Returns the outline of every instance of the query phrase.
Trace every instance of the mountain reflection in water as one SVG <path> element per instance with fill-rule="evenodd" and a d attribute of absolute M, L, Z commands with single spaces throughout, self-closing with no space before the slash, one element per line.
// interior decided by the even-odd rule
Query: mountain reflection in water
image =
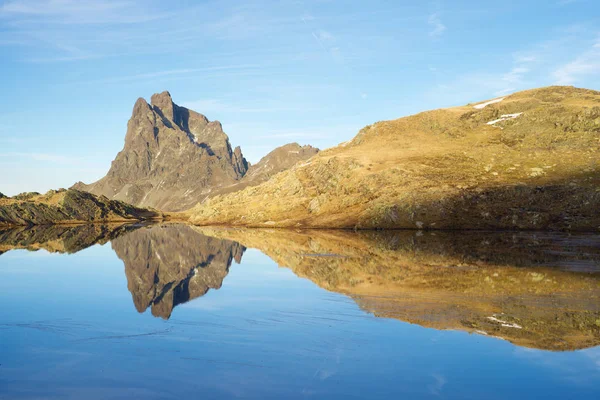
<path fill-rule="evenodd" d="M 571 350 L 600 345 L 600 236 L 591 234 L 455 232 L 420 232 L 402 231 L 370 232 L 203 228 L 176 224 L 155 225 L 46 227 L 0 231 L 0 253 L 19 248 L 31 250 L 45 249 L 52 252 L 73 253 L 97 243 L 111 242 L 112 249 L 123 262 L 130 292 L 137 311 L 143 312 L 150 307 L 153 315 L 168 319 L 176 306 L 204 295 L 210 289 L 220 289 L 233 261 L 240 262 L 246 248 L 256 248 L 271 258 L 280 266 L 290 268 L 297 276 L 309 279 L 322 288 L 349 296 L 364 310 L 380 317 L 392 318 L 437 329 L 455 329 L 502 338 L 520 346 L 551 350 Z"/>

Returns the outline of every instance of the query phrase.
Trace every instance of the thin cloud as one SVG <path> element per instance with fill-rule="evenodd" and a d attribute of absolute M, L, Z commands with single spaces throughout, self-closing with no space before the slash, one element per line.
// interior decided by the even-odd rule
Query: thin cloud
<path fill-rule="evenodd" d="M 291 138 L 320 138 L 327 137 L 321 133 L 299 132 L 289 132 L 285 133 L 277 133 L 265 135 L 257 136 L 257 138 L 262 139 L 268 139 Z"/>
<path fill-rule="evenodd" d="M 265 67 L 264 65 L 256 64 L 242 64 L 240 65 L 226 65 L 197 68 L 190 68 L 174 69 L 150 72 L 106 78 L 81 82 L 76 82 L 79 84 L 104 83 L 115 83 L 126 82 L 174 76 L 188 75 L 207 72 L 240 70 L 244 71 L 251 70 L 258 70 Z"/>
<path fill-rule="evenodd" d="M 428 20 L 428 24 L 432 27 L 432 29 L 429 33 L 430 38 L 431 37 L 437 37 L 443 34 L 446 30 L 447 29 L 445 25 L 441 21 L 439 13 L 434 13 L 429 16 Z"/>
<path fill-rule="evenodd" d="M 77 164 L 82 160 L 79 158 L 56 154 L 47 153 L 25 152 L 11 152 L 9 153 L 0 153 L 0 158 L 28 158 L 35 161 L 47 162 L 56 164 L 69 165 Z"/>
<path fill-rule="evenodd" d="M 524 75 L 530 71 L 530 69 L 526 67 L 521 66 L 517 66 L 512 68 L 509 72 L 505 74 L 502 78 L 503 81 L 513 84 L 522 82 Z"/>
<path fill-rule="evenodd" d="M 42 18 L 45 23 L 62 24 L 111 24 L 116 23 L 127 24 L 145 22 L 165 18 L 171 14 L 151 10 L 147 5 L 137 4 L 127 1 L 89 0 L 84 1 L 76 0 L 13 0 L 7 2 L 0 7 L 0 17 L 13 19 L 12 22 L 18 24 L 34 24 Z"/>
<path fill-rule="evenodd" d="M 229 104 L 217 99 L 205 99 L 193 101 L 185 102 L 182 104 L 187 108 L 204 113 L 208 112 L 219 113 L 266 113 L 286 111 L 290 111 L 307 110 L 307 108 L 273 106 L 257 107 L 246 107 L 233 104 Z"/>
<path fill-rule="evenodd" d="M 598 39 L 591 49 L 588 50 L 583 53 L 570 62 L 557 68 L 553 73 L 553 77 L 555 78 L 555 83 L 559 85 L 572 85 L 586 77 L 600 75 L 600 39 Z"/>

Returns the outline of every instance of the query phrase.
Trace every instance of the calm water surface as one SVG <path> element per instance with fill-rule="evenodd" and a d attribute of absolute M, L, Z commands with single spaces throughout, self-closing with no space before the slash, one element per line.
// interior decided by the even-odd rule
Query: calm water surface
<path fill-rule="evenodd" d="M 174 225 L 161 226 L 46 228 L 0 231 L 0 394 L 0 399 L 171 399 L 179 398 L 320 399 L 411 399 L 432 398 L 455 399 L 595 399 L 600 398 L 600 237 L 592 235 L 454 233 L 450 234 L 413 232 L 378 233 L 258 231 L 205 229 Z"/>

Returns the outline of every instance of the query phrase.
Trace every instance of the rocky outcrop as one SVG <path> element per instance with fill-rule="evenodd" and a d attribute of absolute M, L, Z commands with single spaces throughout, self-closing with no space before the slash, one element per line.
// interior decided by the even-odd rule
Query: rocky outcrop
<path fill-rule="evenodd" d="M 128 284 L 136 309 L 142 314 L 149 306 L 153 315 L 168 320 L 175 306 L 204 295 L 211 289 L 219 289 L 228 272 L 233 260 L 240 264 L 245 248 L 235 242 L 213 238 L 195 231 L 192 227 L 184 225 L 155 225 L 140 229 L 117 238 L 111 242 L 112 248 L 124 263 Z"/>
<path fill-rule="evenodd" d="M 210 199 L 191 210 L 191 221 L 198 225 L 221 224 L 252 226 L 358 228 L 599 230 L 600 228 L 600 157 L 598 143 L 600 128 L 600 92 L 570 87 L 550 87 L 517 93 L 491 102 L 426 112 L 397 120 L 380 122 L 365 128 L 351 141 L 321 152 L 307 162 L 297 164 L 260 185 Z"/>
<path fill-rule="evenodd" d="M 120 201 L 109 200 L 108 198 L 73 189 L 67 190 L 63 189 L 56 191 L 52 190 L 43 195 L 36 193 L 24 193 L 11 198 L 0 198 L 0 226 L 21 225 L 37 225 L 100 222 L 119 222 L 162 219 L 163 214 L 157 211 L 133 206 Z"/>
<path fill-rule="evenodd" d="M 151 96 L 151 105 L 140 97 L 135 104 L 128 126 L 123 150 L 115 158 L 107 175 L 98 181 L 89 185 L 79 182 L 73 187 L 110 198 L 124 201 L 139 206 L 152 207 L 168 211 L 176 211 L 191 207 L 210 194 L 213 189 L 231 184 L 241 179 L 248 169 L 248 165 L 239 148 L 232 150 L 229 140 L 218 121 L 209 121 L 204 115 L 174 104 L 168 91 Z"/>
<path fill-rule="evenodd" d="M 348 295 L 363 309 L 379 317 L 392 318 L 432 328 L 459 330 L 504 339 L 520 346 L 557 351 L 587 348 L 600 345 L 600 240 L 597 235 L 588 234 L 444 232 L 380 231 L 307 230 L 198 228 L 203 234 L 238 242 L 247 247 L 258 249 L 273 259 L 280 266 L 289 268 L 300 277 L 309 279 L 324 289 Z"/>
<path fill-rule="evenodd" d="M 251 166 L 244 177 L 244 181 L 248 182 L 249 185 L 258 184 L 266 181 L 276 174 L 288 169 L 299 162 L 307 160 L 318 153 L 319 149 L 309 145 L 301 146 L 297 143 L 291 143 L 277 148 L 269 153 L 256 164 Z"/>
<path fill-rule="evenodd" d="M 269 153 L 265 156 L 256 164 L 249 167 L 247 172 L 241 180 L 231 185 L 213 190 L 208 198 L 239 191 L 250 186 L 256 186 L 267 181 L 277 174 L 289 169 L 295 165 L 306 161 L 318 153 L 320 149 L 307 145 L 302 146 L 297 143 L 291 143 L 279 147 Z"/>
<path fill-rule="evenodd" d="M 166 211 L 179 211 L 188 209 L 207 198 L 219 193 L 226 193 L 263 182 L 271 173 L 290 167 L 296 162 L 312 155 L 312 148 L 293 145 L 283 154 L 279 154 L 273 168 L 253 175 L 251 179 L 243 180 L 249 170 L 254 171 L 244 157 L 240 147 L 232 148 L 220 122 L 208 120 L 204 115 L 173 103 L 171 96 L 167 91 L 152 96 L 150 105 L 141 97 L 135 104 L 128 125 L 123 150 L 117 155 L 105 177 L 92 184 L 76 183 L 73 188 L 86 191 L 143 207 L 151 207 Z"/>

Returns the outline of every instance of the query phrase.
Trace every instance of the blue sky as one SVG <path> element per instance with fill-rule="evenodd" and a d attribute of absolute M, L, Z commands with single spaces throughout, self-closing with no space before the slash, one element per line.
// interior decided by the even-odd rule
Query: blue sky
<path fill-rule="evenodd" d="M 523 89 L 554 84 L 566 84 L 600 90 L 600 4 L 597 0 L 481 1 L 362 1 L 308 0 L 272 1 L 38 0 L 0 0 L 0 122 L 0 191 L 9 195 L 32 190 L 43 192 L 51 188 L 68 187 L 76 181 L 90 182 L 104 175 L 117 152 L 122 148 L 127 122 L 136 99 L 169 89 L 175 101 L 221 121 L 234 146 L 239 145 L 252 163 L 275 147 L 293 141 L 325 148 L 349 139 L 363 126 L 381 120 L 397 118 L 427 109 L 466 104 Z"/>

